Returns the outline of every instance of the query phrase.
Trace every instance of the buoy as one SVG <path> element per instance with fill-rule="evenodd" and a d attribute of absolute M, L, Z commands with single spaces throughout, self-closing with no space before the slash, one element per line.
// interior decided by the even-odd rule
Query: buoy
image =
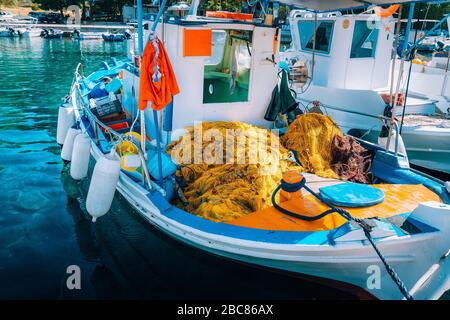
<path fill-rule="evenodd" d="M 398 4 L 393 4 L 395 5 L 391 5 L 387 8 L 386 9 L 378 6 L 374 7 L 374 11 L 376 15 L 382 18 L 387 18 L 391 16 L 399 9 L 400 5 Z"/>
<path fill-rule="evenodd" d="M 89 214 L 93 217 L 92 221 L 95 222 L 97 218 L 106 214 L 110 208 L 113 200 L 116 187 L 119 179 L 121 163 L 119 160 L 106 157 L 101 157 L 97 162 L 94 168 L 88 192 L 86 203 L 86 208 Z"/>
<path fill-rule="evenodd" d="M 400 134 L 398 137 L 398 153 L 407 156 L 407 154 L 405 146 L 402 138 Z M 389 147 L 389 151 L 394 152 L 395 152 L 395 144 L 396 134 L 396 130 L 392 130 L 390 143 Z M 378 145 L 386 149 L 388 137 L 378 137 Z"/>
<path fill-rule="evenodd" d="M 68 131 L 65 139 L 61 153 L 61 158 L 66 161 L 71 161 L 72 157 L 74 141 L 77 135 L 81 134 L 81 130 L 77 128 L 71 127 Z"/>
<path fill-rule="evenodd" d="M 74 142 L 70 172 L 71 177 L 76 180 L 81 180 L 87 176 L 90 154 L 91 139 L 84 133 L 76 136 Z"/>
<path fill-rule="evenodd" d="M 57 131 L 57 135 L 56 139 L 58 144 L 63 145 L 66 136 L 69 129 L 73 126 L 74 122 L 74 119 L 73 108 L 69 108 L 62 106 L 59 107 L 58 116 Z"/>

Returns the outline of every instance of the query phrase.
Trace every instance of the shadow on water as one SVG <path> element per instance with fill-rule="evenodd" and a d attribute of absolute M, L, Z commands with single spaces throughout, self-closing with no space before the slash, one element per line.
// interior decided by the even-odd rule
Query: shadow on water
<path fill-rule="evenodd" d="M 323 286 L 307 280 L 280 273 L 276 273 L 224 259 L 187 246 L 154 228 L 133 209 L 117 191 L 110 213 L 98 219 L 95 224 L 91 222 L 84 205 L 89 181 L 75 182 L 66 171 L 61 174 L 61 180 L 68 195 L 68 203 L 67 208 L 74 221 L 74 227 L 79 248 L 85 259 L 97 262 L 89 279 L 95 291 L 97 298 L 178 299 L 226 299 L 243 298 L 252 299 L 347 299 L 355 298 L 336 289 Z"/>

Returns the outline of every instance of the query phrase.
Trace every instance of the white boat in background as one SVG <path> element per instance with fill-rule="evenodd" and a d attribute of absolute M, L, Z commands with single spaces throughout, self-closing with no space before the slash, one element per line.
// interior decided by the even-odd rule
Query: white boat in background
<path fill-rule="evenodd" d="M 344 132 L 376 142 L 384 124 L 379 118 L 385 114 L 386 106 L 389 102 L 391 62 L 394 34 L 394 18 L 383 18 L 381 27 L 372 28 L 373 21 L 380 21 L 372 14 L 344 15 L 337 13 L 317 14 L 316 48 L 313 54 L 314 14 L 299 10 L 291 11 L 290 22 L 294 48 L 287 51 L 281 59 L 286 68 L 294 66 L 296 61 L 303 61 L 309 74 L 307 84 L 301 81 L 297 88 L 297 98 L 308 111 L 312 105 L 320 108 L 322 112 L 331 116 Z M 450 172 L 450 123 L 439 106 L 448 104 L 446 91 L 450 87 L 444 70 L 434 69 L 426 82 L 430 88 L 430 92 L 417 92 L 412 75 L 405 110 L 406 117 L 400 132 L 410 161 L 415 164 L 439 171 Z M 403 101 L 399 101 L 394 112 L 400 120 L 403 112 Z M 423 68 L 421 65 L 413 68 Z M 427 121 L 422 121 L 425 115 Z M 386 139 L 380 139 L 384 144 Z M 391 144 L 390 149 L 396 148 Z"/>
<path fill-rule="evenodd" d="M 0 37 L 7 37 L 12 38 L 16 37 L 23 38 L 30 37 L 31 33 L 31 28 L 19 28 L 7 27 L 3 27 L 5 28 L 0 28 Z"/>
<path fill-rule="evenodd" d="M 0 13 L 0 22 L 6 22 L 11 20 L 12 18 L 13 20 L 13 15 L 11 13 L 1 10 Z"/>
<path fill-rule="evenodd" d="M 450 195 L 442 182 L 410 169 L 405 157 L 366 142 L 361 142 L 375 154 L 371 172 L 376 178 L 375 186 L 391 188 L 382 211 L 390 218 L 370 219 L 356 220 L 347 216 L 342 225 L 317 226 L 300 214 L 319 219 L 312 210 L 322 208 L 328 201 L 315 195 L 323 187 L 349 185 L 338 180 L 321 178 L 313 174 L 305 174 L 308 193 L 291 201 L 299 201 L 297 216 L 285 216 L 287 209 L 275 205 L 249 213 L 250 219 L 215 222 L 176 206 L 177 190 L 173 168 L 180 169 L 162 147 L 160 141 L 167 143 L 180 137 L 175 134 L 198 121 L 246 122 L 269 129 L 274 123 L 263 119 L 274 88 L 278 83 L 278 66 L 274 61 L 278 54 L 277 27 L 247 20 L 196 17 L 197 0 L 192 3 L 194 15 L 159 24 L 166 1 L 162 1 L 160 12 L 149 21 L 150 30 L 144 32 L 139 20 L 138 52 L 130 55 L 130 60 L 105 67 L 87 76 L 82 74 L 83 67 L 78 66 L 69 98 L 59 109 L 57 142 L 63 143 L 62 158 L 71 162 L 71 174 L 78 179 L 86 176 L 90 155 L 96 160 L 85 207 L 94 220 L 107 213 L 116 189 L 146 221 L 168 235 L 185 244 L 220 257 L 263 267 L 326 279 L 330 285 L 347 284 L 352 288 L 381 299 L 438 299 L 450 286 Z M 149 104 L 145 110 L 137 110 L 142 72 L 150 82 L 169 79 L 171 73 L 158 67 L 158 63 L 151 68 L 141 67 L 153 62 L 140 59 L 144 44 L 143 39 L 149 39 L 149 52 L 167 52 L 181 92 L 162 110 L 152 109 Z M 348 32 L 334 39 L 351 42 L 352 28 L 359 18 L 328 16 L 319 19 L 319 49 L 330 54 L 327 39 L 341 24 Z M 383 100 L 375 90 L 352 89 L 362 94 L 349 98 L 338 89 L 316 85 L 305 92 L 311 90 L 339 101 L 354 100 L 355 115 L 369 103 L 366 92 L 375 104 Z M 374 64 L 374 60 L 362 61 L 350 66 L 343 60 L 336 65 L 317 63 L 318 68 L 328 67 L 340 80 L 355 84 L 357 80 L 347 76 L 346 68 L 360 70 Z M 349 8 L 361 3 L 352 1 L 339 1 L 339 6 L 331 1 L 289 1 L 316 10 Z M 119 154 L 119 148 L 131 144 L 135 158 L 141 166 L 141 172 L 127 167 L 126 154 Z M 120 110 L 122 126 L 99 113 L 100 101 L 109 110 Z M 379 271 L 378 286 L 368 285 L 370 274 L 374 269 Z M 379 217 L 374 211 L 377 205 L 366 206 L 367 217 Z M 332 214 L 358 214 L 352 209 L 335 209 Z M 354 198 L 354 192 L 336 192 L 333 196 Z M 319 207 L 306 207 L 307 201 L 317 201 Z M 318 71 L 315 80 L 326 80 Z M 350 49 L 340 47 L 343 57 Z M 164 42 L 164 51 L 160 46 L 156 36 Z M 140 131 L 144 139 L 135 140 Z M 378 124 L 378 112 L 372 116 Z M 157 143 L 146 143 L 151 138 Z M 362 48 L 370 50 L 369 43 Z"/>
<path fill-rule="evenodd" d="M 0 26 L 0 37 L 13 37 L 14 35 L 14 30 L 11 28 L 3 27 L 2 29 Z"/>

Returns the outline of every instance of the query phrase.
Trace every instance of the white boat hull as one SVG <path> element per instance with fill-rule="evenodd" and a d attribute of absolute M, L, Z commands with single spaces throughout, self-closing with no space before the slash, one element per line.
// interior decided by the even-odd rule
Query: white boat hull
<path fill-rule="evenodd" d="M 148 222 L 170 236 L 194 247 L 219 256 L 254 265 L 343 282 L 359 288 L 380 299 L 403 299 L 402 295 L 385 270 L 383 265 L 370 244 L 363 240 L 343 242 L 331 245 L 282 244 L 247 240 L 203 231 L 182 223 L 165 215 L 149 197 L 150 193 L 121 171 L 117 189 L 123 196 Z M 412 293 L 416 299 L 437 299 L 449 288 L 448 275 L 450 271 L 449 259 L 440 259 L 449 246 L 449 230 L 441 231 L 412 236 L 392 237 L 375 240 L 390 264 L 397 272 L 408 288 L 413 288 Z M 380 271 L 380 287 L 371 288 L 367 286 L 370 275 L 370 267 Z M 92 141 L 91 155 L 96 159 L 103 156 L 98 146 Z M 81 117 L 77 109 L 75 93 L 73 93 L 72 100 L 76 118 Z M 423 281 L 422 276 L 428 272 L 427 280 Z M 82 131 L 86 129 L 82 123 Z"/>

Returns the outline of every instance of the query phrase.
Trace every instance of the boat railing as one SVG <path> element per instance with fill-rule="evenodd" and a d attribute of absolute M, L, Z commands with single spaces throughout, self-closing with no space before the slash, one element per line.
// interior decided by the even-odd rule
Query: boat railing
<path fill-rule="evenodd" d="M 394 152 L 395 156 L 398 156 L 398 152 L 400 135 L 399 125 L 397 121 L 385 116 L 379 116 L 380 122 L 381 120 L 383 124 L 389 127 L 391 125 L 393 125 L 395 130 L 395 143 Z M 390 139 L 388 139 L 388 142 L 386 146 L 386 151 L 389 151 Z"/>
<path fill-rule="evenodd" d="M 363 112 L 348 110 L 334 106 L 326 105 L 320 102 L 320 106 L 325 108 L 326 111 L 326 109 L 330 109 L 343 112 L 362 116 L 374 119 L 377 119 L 381 121 L 382 125 L 385 125 L 389 127 L 391 123 L 394 127 L 396 133 L 395 138 L 395 145 L 394 152 L 395 156 L 398 156 L 399 142 L 400 137 L 399 126 L 398 122 L 395 120 L 392 121 L 392 119 L 381 115 L 376 115 L 368 114 Z M 385 148 L 386 152 L 390 152 L 388 144 Z"/>
<path fill-rule="evenodd" d="M 82 96 L 80 81 L 82 81 L 83 66 L 80 62 L 76 68 L 73 88 L 71 94 L 72 98 L 77 97 L 78 99 L 77 109 L 81 108 L 85 113 L 94 123 L 93 130 L 98 144 L 98 126 L 104 129 L 107 134 L 114 136 L 117 140 L 111 142 L 113 151 L 116 147 L 116 146 L 125 141 L 130 143 L 135 146 L 138 151 L 139 156 L 141 161 L 146 183 L 150 191 L 157 189 L 164 197 L 167 193 L 163 189 L 158 186 L 152 184 L 151 180 L 145 159 L 144 153 L 141 148 L 140 144 L 136 143 L 134 139 L 133 135 L 125 135 L 118 132 L 108 126 L 98 119 L 96 115 L 92 113 L 90 109 L 83 100 L 83 94 Z M 72 95 L 76 89 L 76 95 L 74 96 Z"/>

